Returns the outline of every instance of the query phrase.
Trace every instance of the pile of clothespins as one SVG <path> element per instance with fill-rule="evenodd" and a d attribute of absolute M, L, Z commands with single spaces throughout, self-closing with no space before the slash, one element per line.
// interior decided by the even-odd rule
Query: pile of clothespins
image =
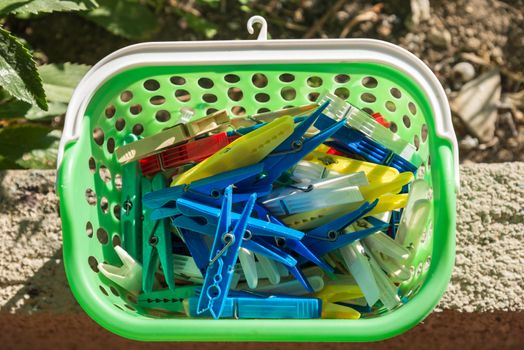
<path fill-rule="evenodd" d="M 411 278 L 410 265 L 428 223 L 431 210 L 430 189 L 424 181 L 414 179 L 421 162 L 414 146 L 389 130 L 381 115 L 371 116 L 328 92 L 315 104 L 240 118 L 230 118 L 224 110 L 197 120 L 178 124 L 150 137 L 142 138 L 130 135 L 116 151 L 117 160 L 122 164 L 122 200 L 121 229 L 122 245 L 114 248 L 123 262 L 122 267 L 99 263 L 100 273 L 137 296 L 137 308 L 163 310 L 166 316 L 184 314 L 190 317 L 243 318 L 354 318 L 396 308 L 406 301 L 399 291 L 399 285 Z"/>

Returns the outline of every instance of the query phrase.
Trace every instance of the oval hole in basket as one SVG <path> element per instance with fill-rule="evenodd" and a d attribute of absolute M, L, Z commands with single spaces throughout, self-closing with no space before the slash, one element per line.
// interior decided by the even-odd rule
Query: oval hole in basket
<path fill-rule="evenodd" d="M 92 223 L 88 221 L 86 224 L 86 233 L 89 238 L 91 238 L 93 235 L 93 227 Z"/>
<path fill-rule="evenodd" d="M 139 104 L 135 104 L 130 107 L 130 113 L 133 115 L 137 115 L 142 112 L 142 106 Z"/>
<path fill-rule="evenodd" d="M 209 115 L 214 113 L 218 111 L 216 108 L 208 108 L 206 111 L 206 115 Z"/>
<path fill-rule="evenodd" d="M 121 246 L 121 239 L 119 235 L 117 234 L 115 234 L 112 239 L 112 243 L 113 247 L 117 246 Z"/>
<path fill-rule="evenodd" d="M 408 108 L 411 114 L 414 115 L 417 113 L 417 109 L 415 104 L 413 102 L 409 102 L 408 104 Z"/>
<path fill-rule="evenodd" d="M 370 93 L 362 93 L 360 97 L 362 101 L 368 103 L 372 103 L 376 101 L 376 96 Z"/>
<path fill-rule="evenodd" d="M 394 87 L 390 89 L 390 93 L 394 98 L 398 99 L 402 97 L 402 95 L 401 91 L 397 88 Z"/>
<path fill-rule="evenodd" d="M 97 231 L 97 237 L 98 241 L 102 244 L 107 244 L 109 240 L 108 234 L 106 230 L 103 228 L 99 228 Z"/>
<path fill-rule="evenodd" d="M 114 138 L 109 138 L 106 146 L 109 153 L 112 154 L 114 152 L 115 146 L 115 142 Z"/>
<path fill-rule="evenodd" d="M 240 79 L 238 75 L 232 74 L 228 74 L 224 76 L 224 80 L 229 83 L 236 83 L 240 81 Z"/>
<path fill-rule="evenodd" d="M 125 125 L 125 119 L 123 118 L 118 118 L 115 123 L 115 127 L 117 131 L 122 131 L 124 129 Z"/>
<path fill-rule="evenodd" d="M 426 142 L 428 135 L 428 129 L 426 124 L 425 123 L 422 125 L 421 132 L 421 138 L 422 142 Z"/>
<path fill-rule="evenodd" d="M 93 130 L 93 139 L 96 144 L 100 146 L 104 143 L 104 133 L 102 129 L 98 127 Z"/>
<path fill-rule="evenodd" d="M 115 115 L 116 111 L 115 107 L 113 105 L 109 105 L 105 110 L 105 115 L 108 119 L 112 118 Z"/>
<path fill-rule="evenodd" d="M 367 88 L 373 88 L 377 87 L 378 83 L 378 81 L 373 77 L 369 76 L 362 78 L 362 85 L 366 87 Z"/>
<path fill-rule="evenodd" d="M 244 107 L 240 106 L 233 106 L 231 110 L 233 114 L 237 116 L 241 116 L 246 114 L 246 111 Z"/>
<path fill-rule="evenodd" d="M 110 171 L 106 166 L 102 165 L 99 170 L 99 175 L 102 180 L 107 183 L 111 181 L 112 176 Z"/>
<path fill-rule="evenodd" d="M 322 78 L 318 76 L 312 76 L 307 79 L 307 85 L 311 87 L 316 88 L 322 86 L 323 82 Z"/>
<path fill-rule="evenodd" d="M 162 122 L 166 122 L 170 120 L 171 116 L 171 115 L 168 111 L 164 110 L 160 110 L 156 112 L 155 117 L 157 121 Z"/>
<path fill-rule="evenodd" d="M 96 205 L 97 199 L 96 194 L 93 189 L 89 188 L 87 190 L 86 188 L 85 194 L 86 200 L 89 205 L 94 206 Z"/>
<path fill-rule="evenodd" d="M 292 74 L 288 73 L 284 73 L 279 76 L 279 80 L 282 82 L 287 83 L 291 82 L 295 80 L 295 76 Z"/>
<path fill-rule="evenodd" d="M 411 122 L 410 118 L 406 115 L 403 115 L 402 119 L 403 123 L 406 128 L 410 128 L 411 126 Z"/>
<path fill-rule="evenodd" d="M 217 96 L 213 94 L 205 94 L 202 96 L 202 100 L 205 102 L 209 103 L 213 103 L 217 102 Z"/>
<path fill-rule="evenodd" d="M 373 110 L 367 107 L 363 108 L 362 107 L 362 111 L 363 111 L 370 115 L 371 116 L 374 112 Z"/>
<path fill-rule="evenodd" d="M 120 294 L 117 289 L 113 286 L 110 286 L 110 290 L 113 295 L 117 297 L 121 296 L 120 295 Z"/>
<path fill-rule="evenodd" d="M 126 102 L 130 101 L 133 97 L 133 93 L 131 91 L 127 90 L 120 94 L 120 99 L 122 102 Z"/>
<path fill-rule="evenodd" d="M 257 110 L 257 113 L 262 114 L 260 113 L 265 113 L 270 111 L 270 109 L 266 108 L 261 108 Z"/>
<path fill-rule="evenodd" d="M 88 259 L 88 263 L 92 271 L 95 271 L 93 272 L 98 273 L 99 271 L 98 266 L 98 262 L 96 258 L 92 256 L 89 256 Z"/>
<path fill-rule="evenodd" d="M 385 104 L 386 109 L 391 112 L 395 112 L 396 110 L 396 105 L 391 101 L 387 101 Z"/>
<path fill-rule="evenodd" d="M 335 95 L 344 100 L 348 98 L 350 94 L 350 93 L 348 89 L 344 87 L 340 87 L 336 89 L 334 93 L 335 93 Z"/>
<path fill-rule="evenodd" d="M 160 84 L 157 80 L 153 79 L 149 79 L 145 81 L 143 85 L 146 90 L 151 91 L 155 91 L 159 89 L 160 88 Z"/>
<path fill-rule="evenodd" d="M 149 100 L 152 105 L 162 105 L 166 100 L 164 96 L 158 95 L 154 95 L 156 96 L 151 97 L 150 100 Z"/>
<path fill-rule="evenodd" d="M 417 150 L 419 150 L 420 146 L 420 139 L 418 135 L 414 135 L 414 144 Z"/>
<path fill-rule="evenodd" d="M 390 127 L 389 129 L 394 133 L 396 133 L 398 131 L 398 127 L 396 123 L 394 122 L 390 122 Z"/>
<path fill-rule="evenodd" d="M 260 88 L 266 87 L 268 83 L 268 80 L 266 75 L 261 73 L 257 73 L 252 76 L 252 82 L 255 87 Z"/>
<path fill-rule="evenodd" d="M 175 85 L 184 85 L 186 82 L 185 78 L 184 78 L 180 76 L 173 76 L 170 78 L 170 82 Z"/>
<path fill-rule="evenodd" d="M 96 162 L 94 158 L 92 157 L 90 157 L 88 163 L 90 172 L 93 174 L 95 173 L 96 169 Z"/>
<path fill-rule="evenodd" d="M 296 97 L 296 91 L 294 88 L 290 87 L 285 87 L 281 89 L 281 95 L 283 99 L 287 101 L 291 101 L 295 99 Z"/>
<path fill-rule="evenodd" d="M 191 97 L 190 93 L 186 90 L 182 89 L 179 89 L 175 91 L 175 96 L 178 101 L 182 102 L 186 102 L 190 101 Z"/>
<path fill-rule="evenodd" d="M 346 74 L 337 74 L 334 79 L 336 83 L 337 83 L 341 84 L 346 83 L 350 80 L 350 76 Z"/>
<path fill-rule="evenodd" d="M 312 92 L 308 94 L 308 100 L 312 102 L 316 102 L 319 97 L 320 93 L 316 92 Z"/>
<path fill-rule="evenodd" d="M 142 124 L 138 123 L 139 124 L 135 124 L 132 129 L 132 133 L 138 136 L 142 134 L 144 130 L 144 128 Z"/>
<path fill-rule="evenodd" d="M 115 176 L 114 185 L 115 183 L 115 188 L 120 191 L 122 188 L 122 176 L 120 174 L 116 174 Z"/>
<path fill-rule="evenodd" d="M 116 204 L 113 208 L 113 213 L 114 217 L 118 220 L 120 220 L 121 214 L 121 206 L 118 204 Z"/>
<path fill-rule="evenodd" d="M 262 103 L 268 102 L 270 100 L 270 96 L 268 94 L 264 93 L 257 93 L 255 96 L 255 100 Z"/>
<path fill-rule="evenodd" d="M 109 295 L 107 291 L 103 286 L 99 286 L 100 291 L 106 296 L 110 296 Z"/>
<path fill-rule="evenodd" d="M 102 197 L 100 201 L 100 207 L 103 213 L 107 214 L 109 210 L 109 203 L 107 198 L 106 197 Z"/>
<path fill-rule="evenodd" d="M 131 311 L 136 311 L 135 308 L 130 305 L 126 303 L 127 304 L 124 304 L 125 307 Z"/>
<path fill-rule="evenodd" d="M 205 89 L 209 89 L 213 87 L 214 86 L 214 82 L 209 78 L 203 77 L 198 80 L 198 85 L 203 88 Z"/>
<path fill-rule="evenodd" d="M 243 93 L 241 89 L 237 87 L 232 87 L 228 89 L 227 93 L 229 98 L 233 101 L 240 101 L 243 97 Z"/>

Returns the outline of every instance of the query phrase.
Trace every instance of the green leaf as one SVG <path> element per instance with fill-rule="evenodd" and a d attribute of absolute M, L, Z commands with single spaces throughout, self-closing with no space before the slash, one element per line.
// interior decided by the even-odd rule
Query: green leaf
<path fill-rule="evenodd" d="M 10 99 L 10 100 L 0 103 L 0 118 L 17 118 L 24 117 L 29 110 L 31 109 L 32 105 L 26 102 L 14 99 Z"/>
<path fill-rule="evenodd" d="M 203 34 L 209 39 L 213 38 L 218 32 L 216 25 L 206 20 L 205 18 L 196 16 L 190 13 L 183 13 L 182 15 L 187 22 L 189 27 L 199 33 Z"/>
<path fill-rule="evenodd" d="M 55 12 L 82 11 L 89 10 L 97 7 L 98 5 L 95 0 L 0 0 L 0 14 L 6 14 L 11 13 L 20 15 Z"/>
<path fill-rule="evenodd" d="M 57 116 L 61 115 L 66 113 L 67 108 L 67 104 L 59 102 L 52 102 L 48 103 L 48 109 L 46 112 L 38 107 L 25 102 L 14 99 L 4 102 L 0 102 L 0 118 L 20 118 L 24 117 L 30 120 L 34 120 Z"/>
<path fill-rule="evenodd" d="M 33 59 L 28 50 L 13 36 L 7 31 L 0 27 L 0 86 L 4 88 L 9 94 L 18 99 L 30 103 L 35 103 L 41 108 L 47 110 L 47 104 L 44 90 Z"/>
<path fill-rule="evenodd" d="M 133 40 L 140 40 L 147 39 L 159 29 L 159 23 L 156 16 L 149 7 L 141 3 L 130 0 L 99 0 L 100 7 L 84 14 L 84 16 L 112 33 Z"/>
<path fill-rule="evenodd" d="M 65 114 L 67 110 L 67 104 L 59 102 L 49 102 L 47 107 L 49 107 L 47 111 L 45 111 L 36 106 L 32 106 L 26 113 L 25 118 L 29 120 L 39 120 L 47 118 L 59 116 Z"/>
<path fill-rule="evenodd" d="M 45 65 L 38 67 L 38 71 L 43 82 L 43 85 L 48 101 L 57 102 L 68 103 L 76 86 L 77 86 L 80 81 L 90 68 L 91 66 L 68 63 L 63 64 L 55 64 Z"/>
<path fill-rule="evenodd" d="M 17 124 L 0 129 L 0 166 L 11 167 L 15 164 L 19 167 L 28 168 L 51 168 L 56 161 L 57 149 L 60 137 L 60 131 L 51 129 L 48 127 L 37 124 Z"/>

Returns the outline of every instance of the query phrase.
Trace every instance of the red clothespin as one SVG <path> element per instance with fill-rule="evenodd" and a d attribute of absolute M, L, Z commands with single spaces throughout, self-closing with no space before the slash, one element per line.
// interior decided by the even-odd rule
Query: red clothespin
<path fill-rule="evenodd" d="M 229 144 L 230 141 L 226 132 L 223 132 L 218 134 L 193 141 L 167 149 L 160 153 L 141 159 L 140 164 L 142 171 L 144 175 L 152 175 L 160 171 L 181 166 L 185 164 L 200 162 L 218 151 Z"/>
<path fill-rule="evenodd" d="M 346 156 L 345 154 L 335 149 L 330 147 L 328 151 L 326 153 L 328 154 L 340 156 Z"/>
<path fill-rule="evenodd" d="M 372 116 L 375 120 L 383 126 L 387 128 L 388 128 L 390 127 L 390 123 L 386 121 L 382 115 L 378 112 L 374 113 L 373 112 Z"/>

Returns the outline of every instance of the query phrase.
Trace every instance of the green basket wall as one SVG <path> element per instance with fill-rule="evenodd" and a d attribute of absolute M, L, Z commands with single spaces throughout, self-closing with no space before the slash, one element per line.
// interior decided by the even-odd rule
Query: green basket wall
<path fill-rule="evenodd" d="M 99 323 L 116 333 L 132 338 L 146 340 L 312 340 L 325 341 L 382 339 L 408 329 L 426 315 L 412 311 L 422 307 L 429 312 L 440 297 L 427 288 L 449 278 L 454 255 L 454 211 L 455 206 L 452 157 L 450 144 L 435 136 L 432 110 L 417 84 L 401 73 L 380 65 L 365 63 L 205 66 L 156 66 L 135 68 L 120 73 L 106 81 L 89 101 L 82 124 L 81 136 L 77 141 L 67 145 L 58 180 L 64 231 L 64 252 L 66 271 L 73 291 L 83 308 Z M 428 225 L 423 243 L 411 266 L 412 278 L 401 286 L 402 291 L 412 290 L 409 302 L 396 310 L 369 319 L 353 320 L 206 320 L 181 317 L 167 319 L 139 307 L 134 297 L 104 277 L 97 269 L 98 262 L 120 264 L 113 247 L 120 242 L 120 223 L 121 168 L 113 153 L 127 134 L 132 133 L 146 137 L 175 124 L 183 107 L 196 109 L 196 119 L 217 110 L 226 109 L 236 116 L 246 115 L 311 103 L 326 89 L 369 112 L 380 112 L 391 124 L 391 130 L 413 143 L 424 162 L 418 174 L 433 187 L 434 218 Z"/>

